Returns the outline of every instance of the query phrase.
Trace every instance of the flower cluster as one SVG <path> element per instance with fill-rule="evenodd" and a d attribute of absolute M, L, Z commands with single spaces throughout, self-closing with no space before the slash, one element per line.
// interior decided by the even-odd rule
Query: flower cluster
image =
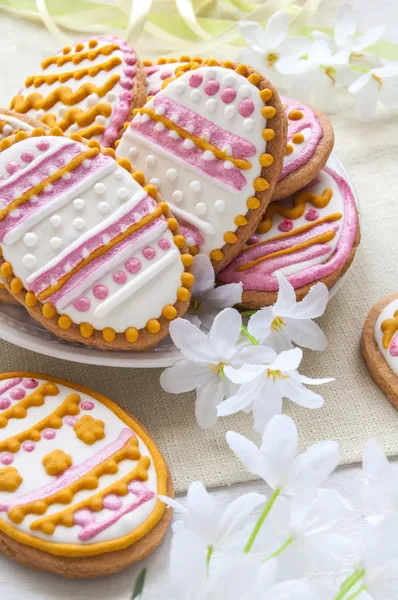
<path fill-rule="evenodd" d="M 356 112 L 360 121 L 369 121 L 375 112 L 378 103 L 393 110 L 398 110 L 398 63 L 381 59 L 370 53 L 369 48 L 380 39 L 385 30 L 385 26 L 375 26 L 362 35 L 358 35 L 355 15 L 351 4 L 342 3 L 337 12 L 335 27 L 331 36 L 319 31 L 312 31 L 312 40 L 305 36 L 288 36 L 289 17 L 285 11 L 278 11 L 270 18 L 264 30 L 258 23 L 243 21 L 239 22 L 239 29 L 248 46 L 239 53 L 238 58 L 254 67 L 269 77 L 280 90 L 303 102 L 307 102 L 326 112 L 337 112 L 338 91 L 346 88 L 355 98 Z"/>
<path fill-rule="evenodd" d="M 277 275 L 279 286 L 278 301 L 271 307 L 264 308 L 250 316 L 247 325 L 243 324 L 241 314 L 235 309 L 226 306 L 238 303 L 241 299 L 242 289 L 237 283 L 214 289 L 214 275 L 209 259 L 198 255 L 195 261 L 197 288 L 193 290 L 194 313 L 187 319 L 180 318 L 170 324 L 170 336 L 184 358 L 162 373 L 160 381 L 164 390 L 171 393 L 181 393 L 196 389 L 196 416 L 198 424 L 204 428 L 212 427 L 220 416 L 230 415 L 240 411 L 253 412 L 254 428 L 261 433 L 272 417 L 282 412 L 282 399 L 286 398 L 303 407 L 317 408 L 323 405 L 323 398 L 318 394 L 306 388 L 304 384 L 317 385 L 329 382 L 333 379 L 310 379 L 297 371 L 302 359 L 302 349 L 293 346 L 295 344 L 315 350 L 323 350 L 326 346 L 326 339 L 319 326 L 311 320 L 320 316 L 325 310 L 329 296 L 327 287 L 322 283 L 316 284 L 301 302 L 297 302 L 294 288 L 281 274 Z M 199 327 L 205 315 L 204 330 Z M 202 299 L 205 290 L 206 300 Z"/>

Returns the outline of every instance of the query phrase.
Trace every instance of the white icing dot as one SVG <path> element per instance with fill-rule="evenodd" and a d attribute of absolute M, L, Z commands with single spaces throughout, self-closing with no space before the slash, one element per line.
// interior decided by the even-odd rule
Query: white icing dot
<path fill-rule="evenodd" d="M 95 119 L 95 122 L 99 124 L 104 125 L 106 122 L 106 118 L 102 115 L 97 115 Z"/>
<path fill-rule="evenodd" d="M 48 169 L 49 174 L 51 175 L 57 172 L 57 168 L 54 166 L 50 166 Z"/>
<path fill-rule="evenodd" d="M 191 100 L 196 103 L 197 103 L 201 100 L 202 96 L 201 90 L 195 89 L 191 91 L 190 96 Z"/>
<path fill-rule="evenodd" d="M 151 118 L 148 114 L 144 113 L 143 115 L 142 113 L 140 120 L 142 124 L 143 122 L 143 124 L 149 121 Z"/>
<path fill-rule="evenodd" d="M 183 143 L 183 147 L 186 149 L 193 149 L 195 146 L 194 142 L 191 139 L 187 138 L 186 138 Z"/>
<path fill-rule="evenodd" d="M 71 178 L 72 176 L 70 172 L 66 172 L 63 176 L 62 174 L 62 179 L 67 180 Z"/>
<path fill-rule="evenodd" d="M 56 214 L 51 217 L 50 222 L 53 227 L 58 227 L 61 225 L 62 221 L 62 220 L 61 216 Z"/>
<path fill-rule="evenodd" d="M 37 118 L 41 118 L 45 113 L 46 112 L 42 109 L 41 109 L 37 111 L 36 114 Z"/>
<path fill-rule="evenodd" d="M 104 245 L 108 244 L 110 240 L 110 236 L 108 234 L 104 234 L 102 237 L 102 242 Z"/>
<path fill-rule="evenodd" d="M 82 257 L 84 258 L 88 258 L 89 254 L 90 256 L 90 252 L 87 248 L 83 248 L 82 253 Z"/>
<path fill-rule="evenodd" d="M 231 120 L 236 114 L 236 108 L 234 105 L 230 105 L 225 108 L 224 113 L 226 117 L 226 118 Z"/>
<path fill-rule="evenodd" d="M 22 261 L 24 266 L 28 269 L 32 269 L 36 266 L 37 262 L 37 261 L 36 257 L 32 254 L 27 254 L 23 257 Z"/>
<path fill-rule="evenodd" d="M 155 177 L 155 178 L 150 179 L 150 183 L 156 186 L 157 187 L 159 187 L 161 182 L 160 179 Z"/>
<path fill-rule="evenodd" d="M 207 211 L 207 205 L 203 202 L 198 202 L 195 207 L 197 214 L 201 215 L 205 215 Z"/>
<path fill-rule="evenodd" d="M 174 168 L 170 168 L 166 173 L 166 178 L 171 181 L 173 181 L 177 178 L 178 174 L 176 169 Z"/>
<path fill-rule="evenodd" d="M 246 119 L 245 119 L 243 123 L 243 129 L 246 131 L 250 131 L 253 129 L 254 125 L 254 120 L 250 118 Z"/>
<path fill-rule="evenodd" d="M 171 138 L 175 139 L 179 139 L 180 136 L 179 135 L 175 130 L 170 130 L 168 134 Z"/>
<path fill-rule="evenodd" d="M 224 168 L 228 170 L 230 170 L 234 168 L 234 164 L 230 161 L 225 161 L 224 164 Z"/>
<path fill-rule="evenodd" d="M 109 102 L 113 102 L 117 97 L 115 93 L 113 92 L 108 92 L 106 96 L 106 100 Z"/>
<path fill-rule="evenodd" d="M 34 204 L 35 203 L 38 201 L 38 196 L 34 195 L 30 197 L 29 201 Z"/>
<path fill-rule="evenodd" d="M 75 123 L 73 124 L 68 128 L 68 132 L 71 133 L 77 132 L 79 129 L 79 125 Z"/>
<path fill-rule="evenodd" d="M 190 189 L 195 192 L 199 192 L 201 189 L 201 185 L 199 181 L 192 181 L 190 184 Z"/>
<path fill-rule="evenodd" d="M 78 198 L 73 201 L 73 206 L 75 209 L 75 210 L 79 211 L 84 209 L 85 203 L 83 199 L 79 198 Z"/>
<path fill-rule="evenodd" d="M 138 154 L 138 149 L 135 147 L 131 147 L 129 150 L 129 154 L 131 158 L 136 158 Z M 115 174 L 115 176 L 117 172 L 119 172 L 118 170 Z"/>
<path fill-rule="evenodd" d="M 188 246 L 194 246 L 195 244 L 195 239 L 191 236 L 187 236 L 186 238 L 186 242 Z"/>
<path fill-rule="evenodd" d="M 129 192 L 127 188 L 123 187 L 122 187 L 118 189 L 116 193 L 117 198 L 121 200 L 126 200 L 129 196 Z"/>
<path fill-rule="evenodd" d="M 155 126 L 155 130 L 161 132 L 159 131 L 163 131 L 165 129 L 165 125 L 161 122 L 157 122 Z"/>
<path fill-rule="evenodd" d="M 89 159 L 85 159 L 82 164 L 84 168 L 89 169 L 91 165 L 91 161 Z"/>
<path fill-rule="evenodd" d="M 175 112 L 173 112 L 170 118 L 170 120 L 174 122 L 175 123 L 177 123 L 179 119 L 179 115 Z"/>
<path fill-rule="evenodd" d="M 209 112 L 213 112 L 216 110 L 217 106 L 217 100 L 215 99 L 208 99 L 206 103 L 206 108 Z"/>
<path fill-rule="evenodd" d="M 158 115 L 164 115 L 165 113 L 165 107 L 163 106 L 158 106 L 157 108 L 156 106 L 155 113 Z"/>
<path fill-rule="evenodd" d="M 109 204 L 106 202 L 100 202 L 97 207 L 99 212 L 103 214 L 105 214 L 109 212 L 110 208 Z"/>
<path fill-rule="evenodd" d="M 227 156 L 231 156 L 232 154 L 232 146 L 230 144 L 226 144 L 223 148 Z"/>
<path fill-rule="evenodd" d="M 208 150 L 206 150 L 203 154 L 203 159 L 206 161 L 211 161 L 215 159 L 216 158 L 213 152 Z"/>
<path fill-rule="evenodd" d="M 148 155 L 146 161 L 146 165 L 149 167 L 154 167 L 156 163 L 156 159 L 154 155 Z"/>
<path fill-rule="evenodd" d="M 102 183 L 96 183 L 94 186 L 94 190 L 97 195 L 101 195 L 104 194 L 106 189 L 104 184 Z"/>
<path fill-rule="evenodd" d="M 31 182 L 31 186 L 34 187 L 41 184 L 41 182 L 40 178 L 36 177 L 32 177 Z"/>
<path fill-rule="evenodd" d="M 175 190 L 172 194 L 172 198 L 175 203 L 179 203 L 182 202 L 184 196 L 182 191 L 180 190 Z"/>
<path fill-rule="evenodd" d="M 207 80 L 213 79 L 216 78 L 216 73 L 214 69 L 210 68 L 208 68 L 205 73 L 205 76 Z"/>
<path fill-rule="evenodd" d="M 24 245 L 27 247 L 33 247 L 37 244 L 38 238 L 38 237 L 35 233 L 31 232 L 29 232 L 25 234 L 23 238 Z"/>
<path fill-rule="evenodd" d="M 186 84 L 183 82 L 178 82 L 176 85 L 175 89 L 177 94 L 181 95 L 185 92 L 186 88 Z"/>
<path fill-rule="evenodd" d="M 120 180 L 123 179 L 123 171 L 121 170 L 116 170 L 114 174 L 116 179 Z"/>
<path fill-rule="evenodd" d="M 53 185 L 51 184 L 47 184 L 44 189 L 43 192 L 47 193 L 51 191 L 53 189 Z"/>
<path fill-rule="evenodd" d="M 195 127 L 193 123 L 189 123 L 186 128 L 188 132 L 192 134 L 194 132 L 195 128 Z"/>
<path fill-rule="evenodd" d="M 59 237 L 53 237 L 52 239 L 51 237 L 49 244 L 52 249 L 55 250 L 59 249 L 62 245 L 63 243 L 61 238 Z"/>
<path fill-rule="evenodd" d="M 239 95 L 244 98 L 252 96 L 251 95 L 251 91 L 248 85 L 243 85 L 239 88 L 238 93 Z"/>
<path fill-rule="evenodd" d="M 18 218 L 20 215 L 20 210 L 18 209 L 14 209 L 9 212 L 9 216 L 12 218 Z"/>
<path fill-rule="evenodd" d="M 235 76 L 231 74 L 226 74 L 223 80 L 223 82 L 226 87 L 230 87 L 235 85 L 236 81 L 236 77 Z"/>
<path fill-rule="evenodd" d="M 92 94 L 87 97 L 87 106 L 90 107 L 91 107 L 97 104 L 99 100 L 99 96 L 98 98 L 97 94 Z"/>
<path fill-rule="evenodd" d="M 7 134 L 11 132 L 12 130 L 12 126 L 8 124 L 6 124 L 3 128 L 3 132 Z"/>
<path fill-rule="evenodd" d="M 214 205 L 214 209 L 218 212 L 223 212 L 225 209 L 225 202 L 222 200 L 217 200 Z"/>
<path fill-rule="evenodd" d="M 73 220 L 73 225 L 76 230 L 80 230 L 84 228 L 85 226 L 85 221 L 81 218 L 77 218 Z"/>

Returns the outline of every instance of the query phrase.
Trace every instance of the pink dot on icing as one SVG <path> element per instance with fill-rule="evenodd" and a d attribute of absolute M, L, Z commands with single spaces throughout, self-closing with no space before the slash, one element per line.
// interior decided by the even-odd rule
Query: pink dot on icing
<path fill-rule="evenodd" d="M 203 80 L 203 76 L 197 73 L 195 73 L 190 77 L 189 82 L 190 86 L 194 88 L 196 88 L 200 86 Z"/>
<path fill-rule="evenodd" d="M 136 56 L 132 54 L 130 54 L 125 56 L 125 61 L 127 65 L 135 65 L 137 60 Z"/>
<path fill-rule="evenodd" d="M 3 410 L 9 408 L 11 404 L 11 402 L 9 399 L 5 398 L 0 398 L 0 409 Z"/>
<path fill-rule="evenodd" d="M 124 74 L 129 77 L 134 77 L 136 73 L 136 69 L 133 67 L 129 66 L 124 69 Z"/>
<path fill-rule="evenodd" d="M 160 75 L 161 80 L 164 80 L 168 78 L 172 77 L 173 74 L 172 71 L 165 71 Z M 195 87 L 197 86 L 192 86 Z"/>
<path fill-rule="evenodd" d="M 141 268 L 141 264 L 139 260 L 135 258 L 131 258 L 125 263 L 125 267 L 129 273 L 134 273 L 138 272 Z"/>
<path fill-rule="evenodd" d="M 260 239 L 258 235 L 253 235 L 248 241 L 247 243 L 250 245 L 252 245 L 257 243 L 261 240 Z"/>
<path fill-rule="evenodd" d="M 293 223 L 292 221 L 288 219 L 284 219 L 278 226 L 278 229 L 283 232 L 289 232 L 293 227 Z"/>
<path fill-rule="evenodd" d="M 121 508 L 122 506 L 122 501 L 120 497 L 115 494 L 109 494 L 105 496 L 103 500 L 103 504 L 104 508 L 115 511 Z"/>
<path fill-rule="evenodd" d="M 234 101 L 236 97 L 236 91 L 232 88 L 225 88 L 221 94 L 221 98 L 224 103 L 228 104 Z"/>
<path fill-rule="evenodd" d="M 9 174 L 12 174 L 20 170 L 20 166 L 17 162 L 13 161 L 11 161 L 6 164 L 6 169 Z"/>
<path fill-rule="evenodd" d="M 74 523 L 83 527 L 95 521 L 95 517 L 93 513 L 90 509 L 82 509 L 75 512 L 74 517 Z"/>
<path fill-rule="evenodd" d="M 130 104 L 133 99 L 133 94 L 129 91 L 125 91 L 120 94 L 120 99 Z"/>
<path fill-rule="evenodd" d="M 38 142 L 36 146 L 40 151 L 44 151 L 48 149 L 50 145 L 48 141 L 44 140 L 42 140 Z"/>
<path fill-rule="evenodd" d="M 219 90 L 220 89 L 220 85 L 218 81 L 214 80 L 210 80 L 205 84 L 204 89 L 206 94 L 210 96 L 212 96 L 216 94 Z"/>
<path fill-rule="evenodd" d="M 120 285 L 121 285 L 125 283 L 127 279 L 127 276 L 125 272 L 123 271 L 118 271 L 114 273 L 112 277 L 115 282 L 116 283 Z"/>
<path fill-rule="evenodd" d="M 85 312 L 89 310 L 91 303 L 89 298 L 85 297 L 80 297 L 75 300 L 74 300 L 73 304 L 74 308 L 80 312 Z"/>
<path fill-rule="evenodd" d="M 35 449 L 35 445 L 33 442 L 27 441 L 29 442 L 25 442 L 22 446 L 23 450 L 27 452 L 31 452 Z"/>
<path fill-rule="evenodd" d="M 63 421 L 64 423 L 70 426 L 73 426 L 77 421 L 78 420 L 77 417 L 72 416 L 68 416 L 63 419 Z"/>
<path fill-rule="evenodd" d="M 149 260 L 153 259 L 156 255 L 156 251 L 152 248 L 151 247 L 147 247 L 143 249 L 142 253 L 145 258 Z"/>
<path fill-rule="evenodd" d="M 93 293 L 94 297 L 101 300 L 106 298 L 108 295 L 108 290 L 107 286 L 103 285 L 98 285 L 93 288 Z"/>
<path fill-rule="evenodd" d="M 81 403 L 80 406 L 83 410 L 87 410 L 88 411 L 93 409 L 94 407 L 94 403 L 90 401 L 85 401 Z"/>
<path fill-rule="evenodd" d="M 398 334 L 395 334 L 392 340 L 390 345 L 389 350 L 391 356 L 396 357 L 398 356 Z"/>
<path fill-rule="evenodd" d="M 20 400 L 25 397 L 26 393 L 22 388 L 15 388 L 17 389 L 12 389 L 10 392 L 10 397 L 14 400 Z"/>
<path fill-rule="evenodd" d="M 316 209 L 312 208 L 311 208 L 306 212 L 305 217 L 305 219 L 308 221 L 314 221 L 319 218 L 319 213 Z"/>
<path fill-rule="evenodd" d="M 43 432 L 43 437 L 48 440 L 54 439 L 56 435 L 56 432 L 52 429 L 45 429 Z"/>
<path fill-rule="evenodd" d="M 162 250 L 167 250 L 169 249 L 171 244 L 170 244 L 169 240 L 163 238 L 159 240 L 158 245 Z"/>
<path fill-rule="evenodd" d="M 34 159 L 34 155 L 33 153 L 28 151 L 25 151 L 21 153 L 21 158 L 24 162 L 29 163 L 33 161 Z"/>
<path fill-rule="evenodd" d="M 238 108 L 238 110 L 241 116 L 246 117 L 250 116 L 254 111 L 255 107 L 253 101 L 247 98 L 246 98 L 240 102 Z"/>
<path fill-rule="evenodd" d="M 11 454 L 7 453 L 4 453 L 0 458 L 1 463 L 5 465 L 9 465 L 13 462 L 14 458 Z"/>
<path fill-rule="evenodd" d="M 39 385 L 37 380 L 36 380 L 32 378 L 31 379 L 27 379 L 23 382 L 23 386 L 27 389 L 33 389 L 37 387 Z"/>

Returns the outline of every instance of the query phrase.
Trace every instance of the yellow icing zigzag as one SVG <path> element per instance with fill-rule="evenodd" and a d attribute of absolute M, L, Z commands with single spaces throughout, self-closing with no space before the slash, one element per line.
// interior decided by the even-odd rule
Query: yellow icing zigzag
<path fill-rule="evenodd" d="M 382 344 L 383 342 L 383 347 L 387 350 L 390 344 L 393 337 L 398 330 L 398 308 L 394 313 L 393 318 L 388 319 L 384 320 L 381 324 L 381 329 L 383 333 Z"/>
<path fill-rule="evenodd" d="M 95 50 L 89 50 L 85 52 L 81 52 L 72 54 L 63 55 L 50 57 L 41 62 L 42 69 L 46 69 L 49 65 L 55 64 L 58 66 L 62 66 L 68 62 L 72 62 L 75 64 L 79 64 L 82 60 L 87 59 L 92 61 L 99 55 L 103 55 L 108 56 L 114 51 L 119 49 L 119 46 L 116 44 L 111 44 L 104 46 L 100 47 Z"/>
<path fill-rule="evenodd" d="M 6 427 L 10 419 L 24 419 L 27 415 L 27 409 L 33 406 L 43 406 L 46 396 L 53 396 L 58 395 L 59 391 L 56 385 L 52 383 L 45 383 L 34 392 L 1 413 L 0 418 L 0 428 Z"/>
<path fill-rule="evenodd" d="M 30 76 L 26 79 L 25 84 L 26 87 L 34 86 L 35 88 L 39 87 L 45 83 L 49 85 L 53 84 L 57 81 L 64 83 L 72 78 L 76 80 L 79 80 L 86 76 L 94 77 L 101 71 L 105 71 L 109 72 L 122 62 L 121 57 L 112 57 L 112 58 L 103 63 L 85 68 L 73 71 Z"/>

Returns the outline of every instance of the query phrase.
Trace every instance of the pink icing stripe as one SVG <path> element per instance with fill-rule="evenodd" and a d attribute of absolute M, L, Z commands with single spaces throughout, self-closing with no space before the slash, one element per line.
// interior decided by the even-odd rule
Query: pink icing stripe
<path fill-rule="evenodd" d="M 142 505 L 155 497 L 155 494 L 142 483 L 134 480 L 129 486 L 129 491 L 134 495 L 134 499 L 124 507 L 116 511 L 106 519 L 100 522 L 92 521 L 83 526 L 78 536 L 81 541 L 87 541 L 91 539 L 101 532 L 110 527 L 118 521 L 125 515 L 133 511 Z"/>
<path fill-rule="evenodd" d="M 306 105 L 285 97 L 281 97 L 282 103 L 287 105 L 285 111 L 287 116 L 291 110 L 300 110 L 304 113 L 304 117 L 297 121 L 288 120 L 288 142 L 291 142 L 293 135 L 301 131 L 306 128 L 310 128 L 311 132 L 309 140 L 302 144 L 303 149 L 295 158 L 288 162 L 284 161 L 282 170 L 278 180 L 280 180 L 307 163 L 314 153 L 323 135 L 323 130 L 312 109 Z"/>
<path fill-rule="evenodd" d="M 166 128 L 161 131 L 156 130 L 154 121 L 150 119 L 144 123 L 139 119 L 135 118 L 131 123 L 130 128 L 137 134 L 151 141 L 168 152 L 171 152 L 183 161 L 196 167 L 211 177 L 231 186 L 236 189 L 240 190 L 246 185 L 247 181 L 242 172 L 236 167 L 229 169 L 224 168 L 224 161 L 214 158 L 214 160 L 206 161 L 203 158 L 204 153 L 201 149 L 194 146 L 188 149 L 184 147 L 184 140 L 179 137 L 175 139 L 169 135 L 169 131 Z"/>
<path fill-rule="evenodd" d="M 398 332 L 393 336 L 389 349 L 390 355 L 394 357 L 398 357 Z"/>
<path fill-rule="evenodd" d="M 22 382 L 22 378 L 14 378 L 4 384 L 4 385 L 0 387 L 0 396 L 4 394 L 17 385 L 18 385 Z"/>
<path fill-rule="evenodd" d="M 144 216 L 150 213 L 156 208 L 156 204 L 154 200 L 147 195 L 141 201 L 122 217 L 87 240 L 79 246 L 55 265 L 40 275 L 28 285 L 28 289 L 34 293 L 38 294 L 47 288 L 55 281 L 57 281 L 83 260 L 86 252 L 90 253 L 102 246 L 104 243 L 104 235 L 110 241 L 130 226 L 138 221 Z M 135 233 L 127 239 L 132 239 L 140 230 Z M 106 256 L 111 256 L 108 252 Z"/>
<path fill-rule="evenodd" d="M 89 472 L 125 446 L 128 440 L 135 435 L 133 431 L 125 427 L 121 432 L 119 436 L 115 441 L 108 445 L 81 464 L 68 469 L 54 481 L 47 485 L 38 489 L 20 496 L 7 503 L 0 503 L 0 512 L 7 511 L 15 506 L 27 504 L 47 497 L 64 489 Z"/>
<path fill-rule="evenodd" d="M 194 225 L 179 221 L 179 227 L 181 232 L 187 240 L 188 245 L 191 245 L 188 240 L 191 236 L 194 240 L 194 243 L 199 249 L 205 242 L 204 238 L 198 229 Z"/>
<path fill-rule="evenodd" d="M 178 117 L 177 125 L 186 130 L 193 126 L 192 134 L 198 137 L 208 136 L 205 138 L 219 149 L 223 149 L 226 145 L 230 145 L 232 149 L 232 155 L 236 158 L 242 158 L 256 155 L 256 148 L 252 143 L 237 135 L 229 132 L 220 127 L 213 122 L 206 119 L 190 109 L 175 102 L 166 96 L 161 94 L 154 98 L 153 105 L 155 109 L 161 106 L 165 108 L 165 116 L 175 122 L 175 117 L 171 119 L 172 114 Z"/>

